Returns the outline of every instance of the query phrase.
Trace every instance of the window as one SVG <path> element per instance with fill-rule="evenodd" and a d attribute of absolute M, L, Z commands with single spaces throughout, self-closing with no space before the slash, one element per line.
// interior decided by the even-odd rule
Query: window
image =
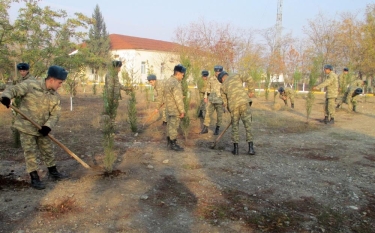
<path fill-rule="evenodd" d="M 145 74 L 146 73 L 146 69 L 145 64 L 147 63 L 143 62 L 141 64 L 141 74 Z"/>

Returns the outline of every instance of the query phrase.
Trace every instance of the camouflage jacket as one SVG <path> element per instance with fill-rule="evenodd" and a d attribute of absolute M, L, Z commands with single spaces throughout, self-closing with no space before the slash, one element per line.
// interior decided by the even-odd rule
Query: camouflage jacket
<path fill-rule="evenodd" d="M 362 87 L 363 85 L 363 80 L 359 79 L 354 80 L 351 84 L 350 82 L 350 87 Z"/>
<path fill-rule="evenodd" d="M 283 93 L 280 93 L 279 98 L 282 99 L 284 98 L 282 97 L 290 98 L 294 97 L 295 93 L 293 89 L 289 88 L 285 88 Z"/>
<path fill-rule="evenodd" d="M 251 101 L 248 94 L 249 93 L 253 92 L 252 83 L 252 79 L 249 75 L 248 77 L 241 76 L 237 74 L 232 74 L 234 75 L 229 75 L 222 84 L 221 89 L 221 95 L 225 106 L 227 106 L 228 110 L 231 112 L 235 109 L 245 104 L 249 104 Z M 243 85 L 244 82 L 246 82 L 249 90 L 247 92 Z"/>
<path fill-rule="evenodd" d="M 34 80 L 30 79 L 16 85 L 12 86 L 8 88 L 3 92 L 2 96 L 7 97 L 11 99 L 15 97 L 21 97 L 21 100 L 19 108 L 21 112 L 22 112 L 33 120 L 37 123 L 42 126 L 46 126 L 53 128 L 59 120 L 61 108 L 60 103 L 60 95 L 56 91 L 52 90 L 47 90 L 45 83 L 45 79 L 38 80 Z M 14 126 L 16 128 L 21 132 L 32 135 L 37 136 L 42 136 L 38 131 L 38 129 L 27 120 L 18 114 L 15 121 Z"/>
<path fill-rule="evenodd" d="M 348 86 L 351 81 L 352 80 L 350 75 L 349 74 L 345 74 L 343 73 L 338 76 L 338 83 L 339 91 L 340 93 L 344 93 L 346 90 Z"/>
<path fill-rule="evenodd" d="M 164 89 L 166 108 L 167 114 L 170 116 L 178 116 L 182 113 L 185 113 L 184 106 L 182 89 L 181 84 L 173 75 L 171 77 L 166 80 L 165 81 L 164 86 L 165 84 Z"/>
<path fill-rule="evenodd" d="M 326 98 L 337 98 L 338 94 L 338 79 L 336 74 L 332 71 L 330 73 L 326 75 L 326 80 L 320 84 L 316 86 L 317 89 L 327 87 L 326 96 Z"/>
<path fill-rule="evenodd" d="M 24 77 L 19 77 L 17 80 L 13 80 L 13 85 L 15 85 L 29 79 L 34 79 L 35 81 L 35 77 L 33 76 L 29 73 Z"/>
<path fill-rule="evenodd" d="M 157 80 L 155 84 L 154 89 L 156 93 L 156 104 L 158 110 L 164 103 L 164 96 L 165 98 L 164 89 L 164 84 L 165 80 Z"/>
<path fill-rule="evenodd" d="M 122 90 L 126 91 L 130 91 L 133 89 L 130 87 L 126 87 L 119 82 L 118 74 L 117 73 L 112 75 L 110 71 L 109 73 L 106 74 L 105 79 L 105 89 L 110 92 L 114 91 L 113 92 L 114 94 L 120 96 L 120 91 Z"/>
<path fill-rule="evenodd" d="M 216 104 L 222 104 L 223 102 L 223 101 L 220 94 L 221 83 L 217 80 L 216 76 L 212 76 L 208 79 L 207 84 L 207 86 L 204 98 L 208 98 L 209 102 Z M 209 96 L 208 94 L 209 92 Z"/>
<path fill-rule="evenodd" d="M 199 92 L 205 94 L 207 89 L 207 87 L 208 79 L 204 80 L 202 77 L 202 85 L 199 89 Z"/>

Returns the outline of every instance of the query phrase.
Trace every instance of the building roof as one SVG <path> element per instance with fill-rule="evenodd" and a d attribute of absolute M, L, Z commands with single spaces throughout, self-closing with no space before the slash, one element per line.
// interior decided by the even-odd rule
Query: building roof
<path fill-rule="evenodd" d="M 124 35 L 114 34 L 110 34 L 109 37 L 110 38 L 111 50 L 132 49 L 141 49 L 148 50 L 161 51 L 174 52 L 179 44 L 171 42 L 164 41 L 144 38 L 128 36 Z"/>

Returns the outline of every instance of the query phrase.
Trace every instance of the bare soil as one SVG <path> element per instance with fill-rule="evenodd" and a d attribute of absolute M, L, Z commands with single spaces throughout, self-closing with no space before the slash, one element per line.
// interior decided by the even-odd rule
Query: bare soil
<path fill-rule="evenodd" d="M 323 94 L 317 94 L 311 117 L 307 122 L 304 95 L 299 93 L 293 110 L 287 107 L 281 107 L 282 101 L 278 99 L 266 101 L 263 96 L 253 99 L 253 129 L 256 156 L 248 156 L 242 122 L 240 125 L 241 131 L 240 156 L 231 155 L 232 144 L 229 130 L 217 144 L 215 149 L 209 149 L 215 139 L 212 124 L 208 134 L 200 135 L 200 121 L 195 115 L 195 92 L 192 88 L 192 99 L 190 115 L 191 125 L 186 141 L 181 131 L 178 141 L 186 150 L 182 152 L 174 152 L 167 149 L 165 129 L 160 118 L 155 117 L 149 123 L 143 123 L 152 111 L 152 105 L 145 101 L 145 92 L 137 89 L 138 133 L 131 132 L 127 117 L 127 102 L 129 97 L 123 93 L 118 112 L 115 140 L 115 152 L 117 156 L 112 174 L 103 169 L 102 134 L 100 124 L 102 108 L 101 94 L 81 93 L 74 98 L 73 111 L 70 111 L 69 95 L 62 93 L 62 116 L 58 125 L 52 131 L 53 135 L 94 169 L 86 169 L 56 145 L 57 165 L 59 171 L 71 175 L 69 179 L 58 182 L 48 180 L 46 167 L 41 163 L 39 173 L 47 188 L 43 190 L 35 190 L 29 186 L 29 176 L 26 172 L 22 149 L 13 147 L 10 127 L 12 114 L 9 109 L 0 106 L 0 232 L 184 232 L 375 232 L 375 158 L 374 147 L 375 97 L 361 97 L 357 114 L 344 108 L 337 111 L 334 125 L 326 125 L 320 122 L 323 117 Z M 226 112 L 222 129 L 230 122 L 230 116 Z"/>

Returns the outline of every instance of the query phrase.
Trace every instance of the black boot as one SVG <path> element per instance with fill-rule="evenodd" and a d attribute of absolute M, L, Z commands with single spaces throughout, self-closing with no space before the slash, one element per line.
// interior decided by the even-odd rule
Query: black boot
<path fill-rule="evenodd" d="M 248 155 L 255 155 L 255 152 L 253 146 L 253 142 L 249 142 L 248 145 L 249 143 L 249 148 Z"/>
<path fill-rule="evenodd" d="M 291 108 L 295 109 L 294 108 L 294 103 L 291 103 Z"/>
<path fill-rule="evenodd" d="M 167 122 L 163 121 L 162 126 L 166 126 L 167 124 Z"/>
<path fill-rule="evenodd" d="M 49 170 L 48 177 L 50 178 L 55 181 L 56 181 L 68 178 L 68 176 L 62 174 L 57 171 L 56 166 L 51 166 L 53 167 L 48 167 L 48 172 Z"/>
<path fill-rule="evenodd" d="M 204 134 L 208 133 L 208 127 L 204 125 L 203 126 L 203 127 L 200 133 L 200 134 Z"/>
<path fill-rule="evenodd" d="M 337 109 L 341 107 L 341 104 L 337 104 L 336 109 L 337 107 Z"/>
<path fill-rule="evenodd" d="M 171 143 L 170 145 L 170 149 L 174 150 L 175 151 L 183 151 L 184 149 L 177 144 L 177 140 L 175 139 L 173 140 L 171 140 L 170 143 Z"/>
<path fill-rule="evenodd" d="M 234 155 L 239 155 L 238 147 L 238 143 L 233 143 L 234 147 L 232 153 Z"/>
<path fill-rule="evenodd" d="M 334 118 L 331 118 L 329 122 L 328 123 L 329 124 L 334 124 Z M 326 123 L 326 124 L 327 124 L 327 123 Z"/>
<path fill-rule="evenodd" d="M 31 178 L 31 187 L 32 187 L 39 190 L 45 189 L 45 185 L 41 182 L 39 177 L 37 171 L 32 171 L 34 172 L 29 173 Z"/>
<path fill-rule="evenodd" d="M 214 134 L 215 135 L 219 135 L 219 132 L 220 126 L 216 126 L 216 128 Z"/>
<path fill-rule="evenodd" d="M 171 141 L 169 136 L 167 136 L 167 147 L 170 146 Z"/>
<path fill-rule="evenodd" d="M 324 120 L 319 121 L 326 124 L 328 123 L 328 116 L 325 116 Z"/>

